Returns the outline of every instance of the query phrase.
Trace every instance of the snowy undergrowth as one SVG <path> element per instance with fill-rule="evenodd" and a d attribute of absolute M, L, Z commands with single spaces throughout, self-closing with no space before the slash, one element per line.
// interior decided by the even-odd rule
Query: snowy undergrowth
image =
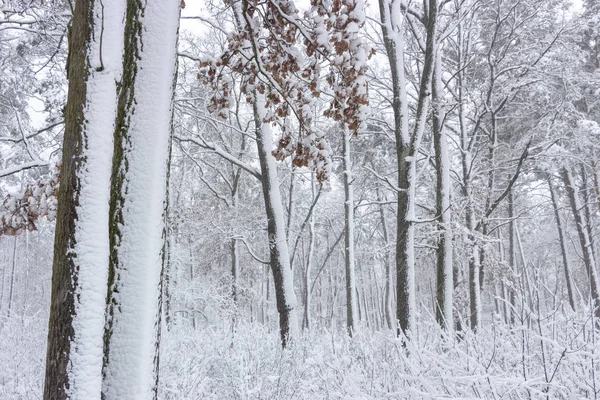
<path fill-rule="evenodd" d="M 539 322 L 534 318 L 511 329 L 501 321 L 486 324 L 478 335 L 467 334 L 462 340 L 447 344 L 433 320 L 418 320 L 418 337 L 405 345 L 390 332 L 373 333 L 363 328 L 354 338 L 346 337 L 343 328 L 333 334 L 324 330 L 307 333 L 288 350 L 280 350 L 278 331 L 258 324 L 238 323 L 234 336 L 226 319 L 207 320 L 217 316 L 216 312 L 197 324 L 196 330 L 181 320 L 168 331 L 164 330 L 161 354 L 160 399 L 471 399 L 570 399 L 593 398 L 600 396 L 600 348 L 597 331 L 593 331 L 591 320 L 584 315 L 564 317 L 557 313 Z M 25 317 L 16 315 L 0 322 L 0 398 L 9 400 L 42 398 L 47 316 L 39 313 Z"/>
<path fill-rule="evenodd" d="M 14 316 L 10 318 L 0 317 L 0 399 L 6 400 L 29 399 L 41 399 L 45 364 L 47 328 L 47 313 L 39 313 L 34 315 L 22 316 Z"/>
<path fill-rule="evenodd" d="M 387 399 L 481 398 L 488 399 L 594 398 L 600 386 L 598 363 L 600 348 L 591 328 L 590 321 L 572 319 L 568 321 L 549 321 L 539 324 L 531 319 L 529 328 L 522 326 L 511 330 L 501 322 L 488 325 L 477 335 L 467 335 L 460 341 L 449 344 L 441 338 L 440 332 L 433 322 L 419 321 L 419 338 L 405 345 L 390 333 L 372 333 L 363 331 L 353 338 L 337 333 L 333 335 L 329 332 L 307 333 L 291 349 L 283 351 L 278 346 L 278 333 L 256 324 L 239 324 L 234 339 L 226 327 L 179 331 L 175 329 L 165 336 L 161 373 L 161 398 L 169 399 Z"/>

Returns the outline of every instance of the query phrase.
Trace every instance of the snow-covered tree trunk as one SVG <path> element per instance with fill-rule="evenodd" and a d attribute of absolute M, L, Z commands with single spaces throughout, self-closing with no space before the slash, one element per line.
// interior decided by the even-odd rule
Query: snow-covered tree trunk
<path fill-rule="evenodd" d="M 346 322 L 348 332 L 351 337 L 356 330 L 356 311 L 357 307 L 356 300 L 355 256 L 354 247 L 354 192 L 352 171 L 351 152 L 350 141 L 352 133 L 344 126 L 343 129 L 343 175 L 345 199 L 344 205 L 345 221 L 345 253 L 346 295 L 347 304 L 346 305 Z"/>
<path fill-rule="evenodd" d="M 437 322 L 449 332 L 453 331 L 453 318 L 452 314 L 453 300 L 453 240 L 451 222 L 450 191 L 451 191 L 450 164 L 446 133 L 443 124 L 445 113 L 443 107 L 443 86 L 441 72 L 442 67 L 441 50 L 439 47 L 436 52 L 436 60 L 433 83 L 432 98 L 434 110 L 432 123 L 436 165 L 436 215 L 441 233 L 437 245 L 436 315 Z"/>
<path fill-rule="evenodd" d="M 266 111 L 264 107 L 264 100 L 256 91 L 253 106 L 256 139 L 261 170 L 261 180 L 267 220 L 267 229 L 269 244 L 271 270 L 273 274 L 277 309 L 279 313 L 280 333 L 283 347 L 285 348 L 290 340 L 294 338 L 299 332 L 297 312 L 297 300 L 294 290 L 293 277 L 290 260 L 283 206 L 279 185 L 276 161 L 272 153 L 273 143 L 271 128 L 269 124 L 264 122 Z"/>
<path fill-rule="evenodd" d="M 311 301 L 312 289 L 310 281 L 310 277 L 314 261 L 315 245 L 315 224 L 316 214 L 314 211 L 310 213 L 309 220 L 309 241 L 307 255 L 306 266 L 304 272 L 304 314 L 302 328 L 310 330 L 312 324 L 311 317 Z M 311 185 L 311 189 L 314 203 L 315 199 L 315 179 L 313 175 Z"/>
<path fill-rule="evenodd" d="M 594 160 L 592 163 L 593 178 L 595 191 L 595 200 L 596 206 L 600 212 L 600 165 L 598 161 L 598 157 L 595 153 L 594 155 Z"/>
<path fill-rule="evenodd" d="M 163 265 L 165 232 L 164 222 L 171 126 L 180 2 L 175 0 L 142 2 L 128 1 L 125 24 L 123 76 L 119 87 L 118 112 L 114 137 L 114 155 L 112 167 L 110 207 L 110 255 L 106 320 L 104 339 L 104 361 L 102 393 L 104 399 L 143 399 L 156 398 L 158 375 L 158 347 L 160 339 L 161 291 L 161 277 Z"/>
<path fill-rule="evenodd" d="M 395 129 L 398 171 L 398 190 L 396 253 L 397 285 L 397 317 L 400 331 L 408 336 L 415 325 L 416 301 L 415 272 L 415 233 L 416 211 L 417 157 L 425 130 L 431 95 L 433 72 L 438 4 L 436 0 L 429 0 L 428 5 L 428 13 L 425 23 L 426 44 L 418 94 L 415 121 L 412 133 L 408 130 L 408 109 L 404 73 L 404 42 L 402 22 L 401 2 L 394 0 L 390 3 L 380 2 L 382 24 L 385 42 L 392 74 L 394 97 Z"/>
<path fill-rule="evenodd" d="M 16 235 L 14 238 L 12 256 L 12 268 L 10 278 L 9 292 L 7 312 L 7 318 L 11 318 L 11 314 L 13 299 L 14 284 L 15 272 L 17 261 L 16 251 L 17 249 L 17 241 L 18 239 Z"/>
<path fill-rule="evenodd" d="M 587 172 L 586 167 L 582 162 L 579 167 L 580 171 L 581 187 L 580 191 L 582 195 L 584 216 L 586 221 L 586 227 L 589 239 L 590 239 L 590 246 L 593 258 L 597 261 L 599 256 L 596 253 L 596 248 L 592 213 L 591 208 L 592 200 L 592 196 L 590 196 L 590 189 L 588 185 L 588 176 Z"/>
<path fill-rule="evenodd" d="M 508 250 L 509 254 L 508 256 L 510 269 L 513 278 L 510 286 L 508 289 L 510 292 L 510 315 L 508 319 L 510 324 L 514 324 L 516 319 L 516 284 L 515 280 L 518 275 L 516 261 L 516 246 L 515 242 L 516 238 L 516 231 L 514 211 L 514 204 L 512 190 L 508 196 L 508 204 L 507 204 L 509 224 L 508 225 L 508 245 L 509 243 Z"/>
<path fill-rule="evenodd" d="M 465 199 L 465 225 L 468 233 L 466 244 L 467 249 L 469 308 L 469 322 L 472 329 L 476 329 L 481 319 L 481 313 L 479 267 L 479 248 L 475 236 L 475 213 L 473 201 L 472 172 L 473 163 L 472 146 L 473 142 L 469 134 L 467 117 L 466 100 L 467 76 L 465 72 L 470 45 L 469 30 L 464 27 L 464 19 L 460 16 L 457 28 L 457 86 L 456 91 L 458 99 L 458 119 L 460 136 L 459 141 L 460 147 L 462 180 L 461 184 L 462 194 Z"/>
<path fill-rule="evenodd" d="M 574 184 L 574 180 L 571 172 L 567 167 L 563 167 L 561 173 L 562 178 L 565 186 L 574 218 L 583 255 L 584 262 L 590 283 L 590 292 L 595 316 L 600 318 L 600 282 L 596 262 L 591 244 L 591 240 L 586 227 L 587 223 L 577 188 Z"/>
<path fill-rule="evenodd" d="M 410 139 L 408 120 L 407 86 L 404 69 L 404 48 L 405 44 L 403 16 L 401 12 L 401 2 L 397 0 L 379 0 L 380 19 L 385 46 L 392 79 L 393 105 L 398 174 L 398 188 L 402 190 L 398 193 L 397 216 L 396 259 L 397 279 L 397 301 L 396 320 L 400 323 L 399 330 L 406 331 L 410 328 L 410 322 L 415 306 L 414 296 L 410 295 L 410 278 L 414 271 L 414 266 L 409 265 L 407 254 L 414 251 L 414 243 L 408 242 L 411 225 L 406 219 L 408 202 L 406 189 L 408 185 L 406 160 L 408 154 Z"/>
<path fill-rule="evenodd" d="M 548 175 L 547 180 L 550 193 L 558 234 L 559 241 L 563 263 L 563 267 L 565 275 L 565 280 L 569 303 L 573 311 L 576 311 L 575 294 L 573 288 L 573 284 L 571 276 L 571 272 L 568 254 L 563 232 L 562 221 L 560 215 L 560 210 L 552 178 Z"/>
<path fill-rule="evenodd" d="M 394 325 L 392 318 L 393 313 L 392 308 L 392 295 L 393 297 L 392 289 L 392 273 L 390 253 L 388 248 L 389 244 L 389 235 L 388 231 L 384 205 L 381 204 L 383 200 L 379 188 L 376 189 L 377 196 L 377 200 L 379 203 L 379 209 L 380 221 L 382 228 L 382 232 L 385 249 L 385 255 L 384 259 L 385 265 L 385 277 L 384 302 L 384 316 L 388 329 L 393 329 Z"/>
<path fill-rule="evenodd" d="M 109 246 L 108 233 L 109 198 L 112 150 L 112 136 L 116 112 L 116 81 L 120 78 L 122 65 L 123 21 L 126 4 L 120 0 L 78 0 L 75 4 L 72 27 L 69 36 L 69 57 L 68 68 L 69 86 L 63 149 L 55 239 L 51 302 L 44 390 L 44 399 L 99 399 L 101 390 L 102 350 Z"/>

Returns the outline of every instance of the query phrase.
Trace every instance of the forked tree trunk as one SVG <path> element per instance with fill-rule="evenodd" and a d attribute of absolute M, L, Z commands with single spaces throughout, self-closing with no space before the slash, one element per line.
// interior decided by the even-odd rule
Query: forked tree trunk
<path fill-rule="evenodd" d="M 429 0 L 426 22 L 426 46 L 418 96 L 417 108 L 413 133 L 409 132 L 408 116 L 408 106 L 404 68 L 404 26 L 400 0 L 379 0 L 380 18 L 385 47 L 392 77 L 394 124 L 398 170 L 398 190 L 396 253 L 397 285 L 397 318 L 399 323 L 398 334 L 402 333 L 408 336 L 415 325 L 416 301 L 415 274 L 415 258 L 416 178 L 416 156 L 420 148 L 430 104 L 433 69 L 435 61 L 436 31 L 438 5 L 436 0 Z"/>
<path fill-rule="evenodd" d="M 112 152 L 112 135 L 116 111 L 116 81 L 120 76 L 122 64 L 123 22 L 125 11 L 125 2 L 116 0 L 76 0 L 69 36 L 68 76 L 69 80 L 68 99 L 65 114 L 65 128 L 55 236 L 50 317 L 49 323 L 44 396 L 45 400 L 76 399 L 99 399 L 101 390 L 102 350 L 109 245 L 108 236 L 108 206 Z"/>
<path fill-rule="evenodd" d="M 166 235 L 164 222 L 167 197 L 172 111 L 175 82 L 177 38 L 179 22 L 180 2 L 174 0 L 141 2 L 130 0 L 127 4 L 125 25 L 123 75 L 119 89 L 119 106 L 114 135 L 114 155 L 112 167 L 109 228 L 110 248 L 106 325 L 104 337 L 104 362 L 102 392 L 103 399 L 156 398 L 157 394 L 162 293 L 162 278 Z"/>

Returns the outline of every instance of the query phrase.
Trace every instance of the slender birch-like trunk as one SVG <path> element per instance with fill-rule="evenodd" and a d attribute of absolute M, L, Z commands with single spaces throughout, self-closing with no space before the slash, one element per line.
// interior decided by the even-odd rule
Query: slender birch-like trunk
<path fill-rule="evenodd" d="M 596 253 L 595 236 L 593 230 L 593 220 L 591 208 L 592 198 L 590 195 L 590 189 L 588 185 L 588 176 L 587 171 L 585 166 L 582 162 L 580 165 L 581 191 L 583 203 L 583 210 L 586 222 L 586 227 L 588 235 L 590 242 L 591 251 L 594 258 L 597 263 L 598 257 Z"/>
<path fill-rule="evenodd" d="M 304 307 L 303 328 L 310 330 L 312 324 L 311 319 L 311 299 L 312 293 L 310 281 L 310 276 L 314 262 L 315 242 L 315 212 L 312 212 L 309 218 L 309 238 L 308 251 L 305 270 L 304 273 Z M 315 188 L 314 175 L 311 184 L 311 189 L 313 200 L 315 199 Z"/>
<path fill-rule="evenodd" d="M 346 299 L 346 324 L 349 335 L 352 336 L 356 329 L 357 320 L 356 315 L 357 306 L 356 301 L 355 255 L 354 250 L 354 193 L 350 144 L 351 133 L 344 125 L 343 130 L 343 150 L 344 186 L 345 200 L 344 204 L 345 220 L 345 249 Z"/>
<path fill-rule="evenodd" d="M 171 0 L 143 2 L 128 1 L 125 22 L 123 73 L 118 95 L 118 111 L 114 136 L 114 154 L 112 166 L 109 228 L 110 250 L 106 321 L 104 337 L 104 359 L 102 393 L 103 399 L 148 399 L 157 397 L 162 291 L 162 276 L 164 261 L 165 226 L 164 222 L 168 183 L 168 164 L 171 140 L 172 108 L 176 68 L 176 57 L 180 2 Z"/>
<path fill-rule="evenodd" d="M 473 164 L 471 150 L 472 142 L 468 132 L 465 114 L 465 104 L 464 89 L 467 83 L 464 70 L 466 65 L 465 54 L 468 54 L 469 41 L 464 37 L 469 34 L 464 28 L 462 19 L 457 26 L 457 40 L 458 44 L 457 61 L 457 75 L 458 113 L 460 133 L 461 160 L 462 178 L 462 194 L 466 201 L 465 208 L 465 224 L 468 232 L 467 240 L 469 306 L 469 320 L 471 329 L 476 330 L 481 319 L 480 285 L 479 270 L 479 250 L 474 233 L 475 231 L 475 215 L 472 194 L 471 169 Z"/>
<path fill-rule="evenodd" d="M 509 224 L 508 228 L 509 240 L 509 245 L 508 249 L 509 253 L 509 264 L 513 277 L 518 277 L 516 261 L 516 247 L 515 243 L 516 237 L 516 227 L 515 223 L 513 194 L 512 191 L 508 195 L 508 212 Z M 516 319 L 516 285 L 515 278 L 508 290 L 510 291 L 510 316 L 509 320 L 510 324 L 514 324 Z M 521 296 L 525 297 L 525 293 L 523 291 Z"/>
<path fill-rule="evenodd" d="M 12 268 L 10 277 L 9 294 L 7 312 L 7 318 L 10 320 L 13 301 L 13 294 L 15 274 L 17 259 L 16 252 L 17 254 L 17 236 L 14 236 L 13 248 L 12 255 Z"/>
<path fill-rule="evenodd" d="M 388 329 L 393 329 L 394 325 L 392 318 L 393 313 L 392 308 L 392 288 L 391 263 L 390 252 L 388 248 L 389 244 L 389 236 L 384 206 L 381 203 L 379 206 L 380 222 L 382 226 L 382 232 L 384 241 L 384 245 L 386 249 L 384 258 L 385 266 L 384 314 Z M 382 197 L 379 188 L 376 188 L 377 200 L 380 204 L 382 201 Z"/>
<path fill-rule="evenodd" d="M 65 114 L 65 128 L 55 236 L 50 317 L 49 323 L 44 396 L 45 400 L 76 399 L 100 399 L 103 353 L 102 348 L 109 247 L 108 230 L 110 175 L 112 152 L 112 136 L 117 106 L 116 98 L 117 80 L 121 77 L 125 2 L 121 0 L 77 0 L 69 33 L 69 55 L 67 68 L 69 81 L 68 98 Z"/>
<path fill-rule="evenodd" d="M 436 250 L 437 262 L 436 297 L 436 318 L 439 324 L 451 334 L 453 328 L 452 302 L 453 296 L 453 242 L 451 222 L 450 191 L 451 191 L 450 164 L 446 133 L 443 124 L 445 113 L 443 109 L 443 87 L 441 75 L 442 65 L 440 47 L 436 52 L 436 60 L 433 83 L 432 98 L 434 110 L 432 120 L 436 166 L 436 215 L 440 232 Z"/>

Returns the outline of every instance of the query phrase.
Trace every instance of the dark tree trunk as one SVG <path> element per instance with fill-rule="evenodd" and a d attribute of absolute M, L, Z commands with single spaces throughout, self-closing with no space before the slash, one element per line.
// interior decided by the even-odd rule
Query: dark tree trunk
<path fill-rule="evenodd" d="M 72 322 L 75 311 L 74 306 L 74 293 L 77 280 L 73 249 L 75 244 L 75 224 L 79 202 L 79 181 L 77 175 L 83 147 L 82 132 L 87 89 L 86 83 L 89 75 L 89 70 L 86 55 L 91 38 L 94 4 L 94 0 L 76 0 L 71 26 L 69 30 L 69 51 L 67 70 L 69 82 L 68 99 L 65 111 L 65 129 L 63 142 L 61 171 L 56 220 L 52 274 L 52 281 L 44 389 L 44 400 L 59 400 L 66 399 L 69 388 L 68 364 L 70 359 L 71 343 L 74 333 Z"/>

